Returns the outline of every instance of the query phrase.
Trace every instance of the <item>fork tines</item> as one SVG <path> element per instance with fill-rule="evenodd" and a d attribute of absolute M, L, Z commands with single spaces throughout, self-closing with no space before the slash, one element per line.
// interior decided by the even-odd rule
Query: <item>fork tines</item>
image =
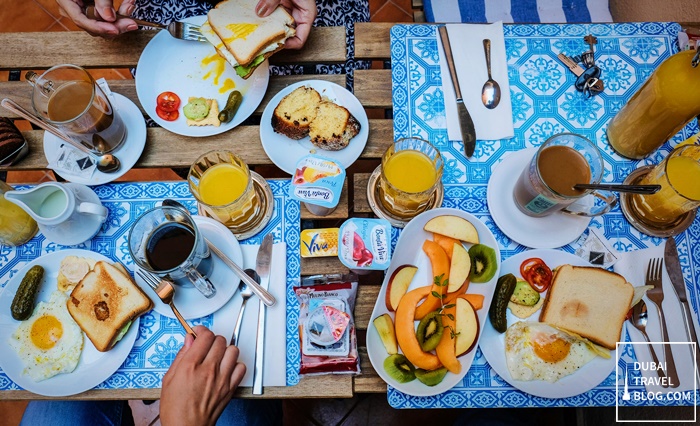
<path fill-rule="evenodd" d="M 660 258 L 655 258 L 649 260 L 647 271 L 646 280 L 646 284 L 653 285 L 655 289 L 661 290 L 663 260 Z"/>

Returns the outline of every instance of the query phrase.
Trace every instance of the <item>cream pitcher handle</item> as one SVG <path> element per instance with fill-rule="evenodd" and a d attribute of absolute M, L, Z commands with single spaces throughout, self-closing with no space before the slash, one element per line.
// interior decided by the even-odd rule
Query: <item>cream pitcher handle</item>
<path fill-rule="evenodd" d="M 92 203 L 86 202 L 80 202 L 77 209 L 79 213 L 91 214 L 96 215 L 100 217 L 103 222 L 107 218 L 108 212 L 107 208 L 99 204 Z"/>

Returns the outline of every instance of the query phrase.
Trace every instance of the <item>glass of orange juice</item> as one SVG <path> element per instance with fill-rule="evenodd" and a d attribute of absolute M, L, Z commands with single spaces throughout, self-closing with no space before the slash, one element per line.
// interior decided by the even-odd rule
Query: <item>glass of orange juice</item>
<path fill-rule="evenodd" d="M 651 195 L 642 195 L 636 194 L 632 197 L 631 206 L 642 221 L 655 226 L 662 226 L 674 221 L 681 215 L 700 206 L 700 156 L 700 145 L 686 145 L 673 150 L 665 159 L 640 180 L 638 184 L 654 184 L 661 185 L 661 190 Z"/>
<path fill-rule="evenodd" d="M 207 153 L 198 158 L 191 167 L 188 176 L 189 188 L 192 193 L 205 213 L 223 223 L 235 233 L 241 233 L 247 231 L 256 223 L 258 216 L 262 211 L 261 203 L 254 188 L 250 170 L 242 159 L 231 152 L 215 150 Z"/>
<path fill-rule="evenodd" d="M 428 209 L 430 202 L 436 191 L 441 180 L 443 169 L 443 160 L 438 150 L 427 141 L 413 137 L 396 140 L 386 151 L 381 160 L 381 172 L 379 180 L 379 200 L 386 211 L 392 215 L 402 219 L 409 219 Z"/>

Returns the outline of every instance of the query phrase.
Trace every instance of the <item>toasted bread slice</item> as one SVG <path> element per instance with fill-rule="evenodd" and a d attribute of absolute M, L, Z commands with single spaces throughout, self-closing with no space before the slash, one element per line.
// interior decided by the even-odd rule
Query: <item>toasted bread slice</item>
<path fill-rule="evenodd" d="M 309 135 L 312 143 L 319 148 L 333 151 L 340 150 L 348 146 L 351 139 L 359 133 L 361 127 L 359 121 L 344 107 L 329 101 L 324 101 L 318 104 L 316 115 L 309 127 Z"/>
<path fill-rule="evenodd" d="M 316 118 L 317 107 L 321 101 L 321 96 L 318 91 L 310 87 L 302 86 L 297 88 L 284 97 L 275 109 L 271 119 L 271 123 L 274 131 L 296 140 L 301 139 L 309 134 L 309 129 L 311 122 Z"/>
<path fill-rule="evenodd" d="M 57 280 L 57 286 L 60 291 L 66 292 L 70 291 L 94 268 L 96 261 L 95 259 L 70 255 L 61 260 Z"/>
<path fill-rule="evenodd" d="M 623 324 L 633 296 L 633 286 L 621 275 L 596 267 L 581 267 L 569 265 L 563 265 L 558 269 L 548 293 L 540 315 L 540 321 L 575 333 L 610 350 L 614 350 L 620 338 Z"/>
<path fill-rule="evenodd" d="M 130 276 L 123 273 L 120 269 L 107 262 L 98 261 L 92 271 L 87 274 L 73 290 L 67 305 L 70 314 L 98 350 L 104 352 L 110 350 L 123 335 L 126 327 L 136 318 L 154 307 L 149 297 L 134 283 Z"/>
<path fill-rule="evenodd" d="M 295 35 L 295 20 L 283 7 L 278 7 L 269 16 L 262 18 L 257 15 L 254 9 L 259 0 L 227 0 L 217 4 L 217 6 L 208 12 L 208 23 L 221 40 L 223 44 L 235 59 L 238 65 L 247 66 L 256 59 L 259 55 L 278 50 L 286 39 Z"/>

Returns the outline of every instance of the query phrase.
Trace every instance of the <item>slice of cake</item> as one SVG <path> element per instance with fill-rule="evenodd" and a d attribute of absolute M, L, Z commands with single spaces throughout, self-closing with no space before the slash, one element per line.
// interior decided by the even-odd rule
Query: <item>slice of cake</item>
<path fill-rule="evenodd" d="M 309 130 L 311 141 L 314 145 L 322 149 L 335 151 L 343 149 L 348 145 L 351 139 L 359 133 L 361 127 L 359 122 L 347 109 L 332 102 L 325 101 L 318 104 L 315 118 L 311 123 Z"/>
<path fill-rule="evenodd" d="M 321 95 L 314 89 L 309 87 L 301 86 L 290 93 L 283 98 L 275 109 L 271 120 L 272 126 L 274 131 L 296 140 L 306 137 L 309 133 L 309 126 L 316 116 L 316 110 L 318 105 L 321 101 Z"/>

